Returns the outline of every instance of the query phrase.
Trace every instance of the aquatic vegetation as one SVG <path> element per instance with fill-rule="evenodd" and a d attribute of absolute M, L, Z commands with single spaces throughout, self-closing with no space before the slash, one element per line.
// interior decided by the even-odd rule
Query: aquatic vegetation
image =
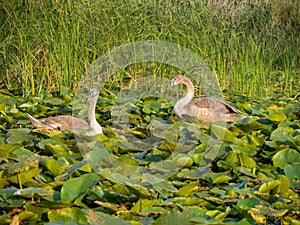
<path fill-rule="evenodd" d="M 300 157 L 299 52 L 299 1 L 262 0 L 216 1 L 106 1 L 102 0 L 52 1 L 2 1 L 0 8 L 1 39 L 0 72 L 0 224 L 152 224 L 242 224 L 299 224 L 300 207 L 299 192 Z M 168 78 L 183 71 L 179 66 L 150 60 L 126 65 L 113 73 L 100 92 L 96 109 L 96 120 L 102 125 L 104 133 L 92 137 L 80 136 L 67 131 L 47 132 L 36 130 L 29 122 L 27 112 L 38 119 L 60 115 L 72 115 L 75 110 L 81 119 L 88 110 L 84 104 L 74 100 L 72 92 L 79 89 L 79 83 L 96 59 L 125 44 L 146 40 L 157 40 L 169 42 L 190 50 L 206 62 L 217 79 L 217 84 L 227 97 L 226 101 L 250 117 L 226 126 L 222 124 L 204 125 L 193 117 L 183 121 L 174 115 L 173 106 L 167 99 L 146 94 L 133 101 L 125 94 L 121 96 L 117 93 L 129 83 L 134 83 L 147 76 Z M 115 67 L 129 55 L 120 54 Z M 185 57 L 184 65 L 190 66 L 190 57 Z"/>
<path fill-rule="evenodd" d="M 225 127 L 217 124 L 204 126 L 199 123 L 190 123 L 179 120 L 173 113 L 173 105 L 164 99 L 147 96 L 136 101 L 128 115 L 129 126 L 123 126 L 122 120 L 111 122 L 119 116 L 115 113 L 113 118 L 105 111 L 117 101 L 113 96 L 100 96 L 97 107 L 97 119 L 104 128 L 104 133 L 89 139 L 77 140 L 73 134 L 66 131 L 51 134 L 38 131 L 31 125 L 27 117 L 27 112 L 39 117 L 57 114 L 70 114 L 72 103 L 70 95 L 59 97 L 49 94 L 24 98 L 13 94 L 5 90 L 0 90 L 0 119 L 1 123 L 0 144 L 0 185 L 1 207 L 0 224 L 8 224 L 14 221 L 33 224 L 54 222 L 63 224 L 71 221 L 75 224 L 166 224 L 221 223 L 226 224 L 285 223 L 293 223 L 299 219 L 300 130 L 299 107 L 295 98 L 267 98 L 248 103 L 232 96 L 231 101 L 237 107 L 251 116 Z M 209 167 L 203 167 L 203 158 L 210 160 Z M 214 149 L 216 154 L 211 155 Z"/>

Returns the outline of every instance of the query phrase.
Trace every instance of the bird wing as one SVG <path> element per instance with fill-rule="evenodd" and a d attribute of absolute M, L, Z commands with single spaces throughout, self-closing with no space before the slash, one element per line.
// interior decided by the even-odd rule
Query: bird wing
<path fill-rule="evenodd" d="M 221 100 L 215 98 L 207 97 L 202 97 L 200 98 L 194 98 L 191 102 L 199 108 L 208 108 L 214 111 L 214 112 L 229 113 L 237 113 L 241 112 L 237 109 L 228 104 Z"/>
<path fill-rule="evenodd" d="M 59 115 L 59 116 L 42 119 L 40 121 L 44 123 L 44 124 L 52 129 L 63 130 L 73 128 L 87 129 L 90 128 L 89 124 L 85 121 L 81 119 L 75 117 L 62 115 Z"/>

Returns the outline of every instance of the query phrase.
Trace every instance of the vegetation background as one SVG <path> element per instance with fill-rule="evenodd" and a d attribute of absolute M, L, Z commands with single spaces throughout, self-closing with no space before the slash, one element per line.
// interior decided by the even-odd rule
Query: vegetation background
<path fill-rule="evenodd" d="M 117 1 L 93 0 L 0 0 L 0 224 L 43 224 L 52 225 L 66 224 L 163 225 L 217 224 L 240 225 L 265 224 L 299 224 L 300 218 L 300 64 L 299 60 L 300 44 L 300 0 L 208 0 L 204 1 L 178 0 L 122 0 Z M 153 96 L 142 96 L 138 99 L 116 94 L 126 81 L 137 80 L 143 76 L 154 75 L 168 78 L 179 72 L 179 69 L 162 63 L 150 62 L 131 65 L 112 75 L 111 89 L 102 88 L 96 109 L 96 119 L 103 126 L 104 134 L 92 137 L 75 138 L 73 133 L 66 131 L 49 133 L 35 129 L 28 119 L 27 112 L 37 118 L 71 114 L 78 111 L 78 115 L 86 114 L 86 105 L 71 97 L 86 70 L 102 55 L 123 44 L 143 40 L 163 40 L 180 45 L 193 51 L 207 63 L 218 78 L 221 87 L 230 103 L 249 117 L 223 127 L 218 124 L 188 123 L 174 115 L 173 104 L 165 98 Z M 204 161 L 210 165 L 203 175 L 200 169 Z M 171 176 L 162 180 L 159 174 Z M 115 107 L 121 105 L 129 111 Z M 83 159 L 93 160 L 87 163 Z"/>
<path fill-rule="evenodd" d="M 45 1 L 37 0 L 7 1 L 1 0 L 0 12 L 1 16 L 0 21 L 1 30 L 0 37 L 0 83 L 2 88 L 21 90 L 24 95 L 40 93 L 43 89 L 49 91 L 57 91 L 62 94 L 74 89 L 88 66 L 101 55 L 120 45 L 130 42 L 145 40 L 162 40 L 179 44 L 192 50 L 208 63 L 218 78 L 222 89 L 229 89 L 233 92 L 255 97 L 269 95 L 275 92 L 281 93 L 287 96 L 295 96 L 299 90 L 300 77 L 299 72 L 300 32 L 300 2 L 295 0 L 251 0 L 222 1 L 212 0 L 199 1 L 183 0 L 162 1 L 158 0 L 122 1 L 85 0 L 71 1 L 49 0 Z M 134 80 L 138 74 L 146 74 L 145 65 L 132 65 L 130 69 L 124 67 L 125 74 Z M 162 76 L 168 76 L 175 69 L 167 66 L 156 66 L 153 72 Z"/>

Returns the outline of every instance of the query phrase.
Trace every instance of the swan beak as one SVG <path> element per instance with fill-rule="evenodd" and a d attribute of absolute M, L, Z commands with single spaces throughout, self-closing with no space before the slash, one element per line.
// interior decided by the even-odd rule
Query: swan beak
<path fill-rule="evenodd" d="M 94 93 L 91 91 L 90 91 L 86 98 L 87 99 L 88 99 L 94 96 Z"/>
<path fill-rule="evenodd" d="M 175 85 L 173 80 L 171 80 L 170 84 L 166 87 L 165 92 L 167 91 L 174 86 L 175 86 Z"/>
<path fill-rule="evenodd" d="M 84 102 L 87 103 L 88 102 L 88 98 L 89 100 L 92 96 L 93 98 L 93 96 L 92 92 L 89 92 L 89 93 L 86 97 Z"/>

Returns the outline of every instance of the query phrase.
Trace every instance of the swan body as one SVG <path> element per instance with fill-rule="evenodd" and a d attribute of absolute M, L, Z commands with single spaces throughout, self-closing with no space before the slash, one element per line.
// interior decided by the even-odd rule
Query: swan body
<path fill-rule="evenodd" d="M 181 118 L 184 114 L 195 117 L 199 119 L 204 123 L 210 123 L 218 121 L 233 122 L 238 118 L 242 119 L 247 117 L 238 113 L 241 111 L 224 102 L 216 98 L 208 97 L 194 98 L 194 86 L 192 82 L 185 76 L 177 75 L 171 81 L 168 89 L 172 87 L 181 84 L 185 84 L 187 93 L 186 96 L 180 99 L 175 103 L 174 108 L 175 114 Z"/>
<path fill-rule="evenodd" d="M 79 132 L 85 135 L 90 136 L 103 133 L 101 125 L 97 121 L 95 116 L 95 112 L 97 101 L 100 91 L 98 87 L 94 86 L 89 92 L 88 98 L 90 99 L 88 110 L 88 117 L 87 121 L 82 119 L 71 116 L 66 115 L 62 115 L 40 119 L 35 118 L 28 113 L 28 117 L 30 121 L 35 127 L 39 129 L 48 131 L 63 130 L 69 130 L 75 133 Z"/>

